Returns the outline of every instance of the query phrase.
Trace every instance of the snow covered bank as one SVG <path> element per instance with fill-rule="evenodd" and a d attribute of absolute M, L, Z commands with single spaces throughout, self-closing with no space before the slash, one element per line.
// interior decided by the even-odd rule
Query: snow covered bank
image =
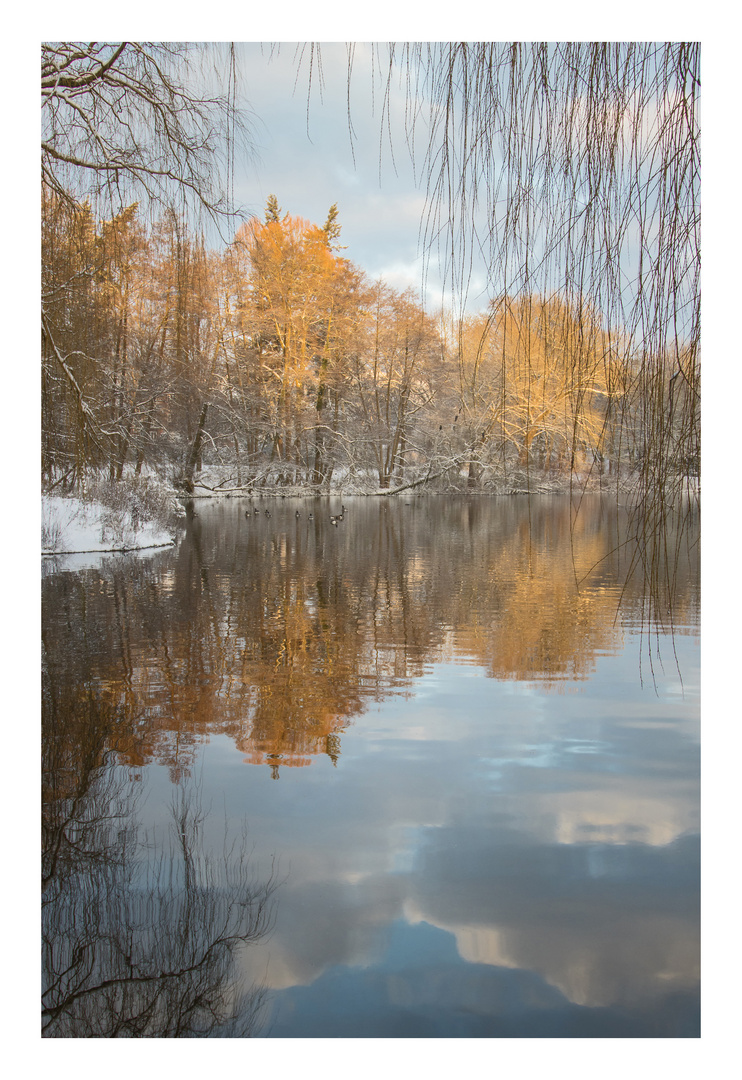
<path fill-rule="evenodd" d="M 42 555 L 82 552 L 98 552 L 127 551 L 142 548 L 164 546 L 174 543 L 174 535 L 157 524 L 145 523 L 135 526 L 131 519 L 122 523 L 112 522 L 110 509 L 97 501 L 85 502 L 75 497 L 43 496 L 42 501 Z"/>
<path fill-rule="evenodd" d="M 309 495 L 393 495 L 398 492 L 414 491 L 418 494 L 516 495 L 521 494 L 570 494 L 600 491 L 639 495 L 643 490 L 641 473 L 624 468 L 620 476 L 589 467 L 558 475 L 534 467 L 527 471 L 521 466 L 483 466 L 475 488 L 469 488 L 469 464 L 433 471 L 429 468 L 406 466 L 403 478 L 395 476 L 388 488 L 379 488 L 377 471 L 345 467 L 334 468 L 331 483 L 315 486 L 301 470 L 279 465 L 263 468 L 256 476 L 232 465 L 206 463 L 196 475 L 190 499 L 264 496 L 301 497 Z M 666 490 L 672 496 L 697 494 L 700 489 L 698 477 L 676 475 L 668 478 Z"/>
<path fill-rule="evenodd" d="M 94 484 L 85 498 L 42 495 L 41 547 L 43 556 L 67 556 L 83 553 L 107 553 L 146 550 L 175 544 L 178 520 L 184 512 L 171 491 L 144 480 L 138 483 L 110 484 Z"/>

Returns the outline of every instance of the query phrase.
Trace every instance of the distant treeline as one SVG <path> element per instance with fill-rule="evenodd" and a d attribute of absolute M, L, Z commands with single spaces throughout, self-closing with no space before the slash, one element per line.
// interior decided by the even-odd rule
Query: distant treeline
<path fill-rule="evenodd" d="M 427 313 L 412 290 L 401 291 L 368 276 L 341 253 L 337 207 L 333 205 L 323 226 L 283 213 L 272 195 L 263 218 L 246 221 L 223 251 L 213 251 L 172 211 L 153 224 L 144 223 L 135 203 L 108 220 L 97 220 L 89 204 L 72 205 L 45 187 L 42 217 L 42 477 L 46 485 L 76 486 L 91 469 L 116 479 L 152 468 L 189 492 L 202 463 L 230 465 L 240 484 L 300 485 L 322 490 L 343 475 L 365 476 L 382 490 L 422 477 L 456 476 L 475 490 L 514 475 L 565 477 L 575 472 L 605 475 L 638 470 L 686 475 L 697 471 L 687 432 L 696 423 L 697 389 L 694 359 L 681 348 L 639 364 L 621 333 L 593 305 L 561 295 L 502 296 L 480 314 L 456 318 L 448 312 Z"/>

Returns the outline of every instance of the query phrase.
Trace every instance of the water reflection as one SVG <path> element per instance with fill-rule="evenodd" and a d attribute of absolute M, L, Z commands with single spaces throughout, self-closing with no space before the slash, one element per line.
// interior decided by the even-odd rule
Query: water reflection
<path fill-rule="evenodd" d="M 171 800 L 169 828 L 164 836 L 143 831 L 136 818 L 142 785 L 115 761 L 122 715 L 90 691 L 55 695 L 46 681 L 47 708 L 44 735 L 42 829 L 42 1034 L 46 1037 L 167 1037 L 248 1036 L 258 1029 L 265 993 L 261 986 L 247 984 L 236 966 L 239 951 L 261 940 L 270 928 L 273 879 L 259 884 L 250 875 L 246 837 L 225 846 L 222 861 L 216 860 L 203 845 L 204 816 L 193 787 L 181 784 Z"/>
<path fill-rule="evenodd" d="M 120 559 L 80 573 L 51 574 L 44 583 L 45 872 L 53 899 L 56 879 L 74 882 L 47 925 L 49 986 L 69 998 L 58 976 L 87 945 L 73 942 L 86 910 L 107 942 L 113 925 L 140 926 L 137 962 L 145 972 L 188 972 L 180 999 L 150 1011 L 149 999 L 131 999 L 131 1034 L 146 1013 L 156 1035 L 166 1014 L 188 1015 L 193 996 L 188 955 L 148 963 L 154 925 L 178 941 L 183 915 L 168 882 L 186 882 L 188 866 L 207 861 L 188 911 L 213 928 L 217 903 L 251 892 L 211 887 L 224 843 L 207 829 L 188 826 L 188 854 L 174 830 L 145 857 L 144 840 L 174 821 L 170 790 L 190 790 L 194 776 L 228 822 L 247 821 L 261 857 L 278 856 L 287 871 L 269 943 L 244 925 L 251 948 L 226 946 L 212 984 L 220 1030 L 233 1030 L 236 968 L 249 988 L 265 981 L 267 1036 L 692 1036 L 698 1033 L 698 768 L 697 545 L 686 515 L 679 523 L 672 564 L 652 594 L 652 634 L 647 634 L 645 582 L 634 566 L 623 510 L 599 498 L 576 514 L 567 499 L 430 499 L 393 502 L 346 498 L 347 514 L 337 526 L 328 519 L 341 507 L 312 499 L 272 501 L 272 517 L 250 515 L 237 500 L 199 507 L 179 548 L 144 560 Z M 77 1035 L 111 1023 L 110 1002 L 93 1023 L 85 1012 L 66 1014 Z M 663 633 L 660 618 L 673 621 L 674 637 Z M 142 787 L 152 795 L 147 806 L 136 805 Z"/>
<path fill-rule="evenodd" d="M 285 767 L 305 766 L 319 753 L 335 762 L 342 751 L 341 734 L 369 703 L 409 686 L 431 663 L 453 658 L 483 665 L 497 680 L 537 680 L 543 689 L 589 677 L 598 656 L 620 648 L 625 627 L 643 622 L 644 584 L 630 576 L 632 553 L 625 545 L 623 513 L 607 499 L 577 513 L 565 498 L 486 500 L 420 499 L 404 504 L 354 499 L 341 526 L 332 526 L 327 500 L 280 500 L 270 516 L 244 517 L 242 500 L 200 508 L 177 555 L 113 562 L 106 571 L 56 575 L 45 584 L 45 610 L 55 623 L 62 618 L 66 632 L 45 637 L 48 666 L 77 681 L 94 678 L 120 710 L 144 719 L 130 763 L 167 762 L 175 779 L 190 770 L 198 743 L 216 733 L 228 733 L 249 763 L 265 763 L 276 778 Z M 684 556 L 673 569 L 679 580 L 673 614 L 677 630 L 697 621 L 697 592 L 688 587 L 698 557 L 687 535 Z"/>
<path fill-rule="evenodd" d="M 452 936 L 425 921 L 411 927 L 404 918 L 392 924 L 385 953 L 361 972 L 357 968 L 335 967 L 322 974 L 311 986 L 295 986 L 279 995 L 280 1008 L 270 1029 L 273 1037 L 436 1038 L 679 1038 L 699 1035 L 698 1000 L 695 992 L 673 991 L 647 1002 L 601 1006 L 576 1004 L 534 970 L 499 963 L 463 963 Z"/>
<path fill-rule="evenodd" d="M 558 1034 L 688 1036 L 698 1033 L 699 938 L 698 748 L 692 707 L 686 715 L 666 703 L 656 712 L 657 726 L 647 731 L 642 718 L 653 714 L 654 690 L 627 681 L 634 659 L 605 658 L 601 665 L 617 679 L 611 688 L 604 670 L 599 692 L 549 696 L 529 693 L 450 665 L 432 673 L 439 686 L 402 703 L 390 700 L 348 734 L 342 767 L 332 779 L 331 799 L 322 797 L 319 780 L 279 806 L 248 801 L 249 813 L 260 813 L 267 836 L 291 856 L 292 872 L 270 947 L 275 1036 L 399 1035 L 406 1034 L 553 1036 Z M 681 663 L 691 670 L 693 650 L 681 650 Z M 267 951 L 259 947 L 252 960 L 265 963 Z M 587 745 L 601 747 L 597 753 L 573 753 Z"/>

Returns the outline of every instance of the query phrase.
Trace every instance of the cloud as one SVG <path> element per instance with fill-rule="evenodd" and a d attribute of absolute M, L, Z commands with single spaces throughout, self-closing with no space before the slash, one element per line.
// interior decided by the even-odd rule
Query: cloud
<path fill-rule="evenodd" d="M 272 988 L 308 987 L 341 968 L 372 969 L 390 949 L 395 924 L 436 927 L 451 937 L 459 963 L 526 973 L 557 990 L 560 1002 L 588 1008 L 627 1007 L 641 1000 L 658 1009 L 668 992 L 694 993 L 698 980 L 698 760 L 691 736 L 693 705 L 673 703 L 674 719 L 650 729 L 635 724 L 648 714 L 643 689 L 622 678 L 622 657 L 605 659 L 624 696 L 604 700 L 587 684 L 575 695 L 549 696 L 549 714 L 543 714 L 544 693 L 485 678 L 481 669 L 439 665 L 423 680 L 424 695 L 386 701 L 360 717 L 344 737 L 339 768 L 326 775 L 313 768 L 294 778 L 276 818 L 266 811 L 264 785 L 246 810 L 259 835 L 268 834 L 287 874 L 278 902 L 278 920 L 273 938 L 247 955 L 251 978 L 266 974 Z M 290 813 L 294 801 L 312 812 Z M 456 707 L 460 696 L 468 702 L 465 715 Z"/>

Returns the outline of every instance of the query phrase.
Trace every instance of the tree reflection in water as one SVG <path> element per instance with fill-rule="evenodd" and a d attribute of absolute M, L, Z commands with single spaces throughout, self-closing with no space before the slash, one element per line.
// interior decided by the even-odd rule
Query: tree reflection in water
<path fill-rule="evenodd" d="M 199 804 L 197 787 L 185 781 L 175 788 L 166 839 L 142 828 L 135 814 L 141 786 L 116 759 L 117 711 L 88 689 L 47 702 L 44 748 L 42 892 L 42 1034 L 46 1037 L 246 1037 L 256 1032 L 265 995 L 261 986 L 244 986 L 234 971 L 239 951 L 270 932 L 275 875 L 260 884 L 251 877 L 245 829 L 239 838 L 227 838 L 218 860 L 204 846 L 205 815 Z M 47 681 L 44 696 L 52 697 Z"/>
<path fill-rule="evenodd" d="M 408 690 L 432 663 L 463 662 L 479 664 L 497 681 L 534 682 L 543 692 L 556 692 L 592 676 L 599 656 L 622 648 L 625 626 L 646 626 L 646 657 L 661 629 L 683 631 L 697 622 L 698 517 L 691 505 L 668 517 L 651 582 L 632 531 L 635 521 L 609 497 L 594 496 L 579 501 L 546 496 L 503 500 L 432 496 L 409 502 L 349 498 L 350 512 L 341 530 L 329 525 L 330 502 L 309 521 L 304 500 L 272 500 L 273 517 L 245 528 L 243 503 L 235 499 L 203 504 L 176 551 L 146 560 L 113 560 L 101 571 L 52 575 L 45 584 L 43 610 L 46 667 L 58 684 L 94 684 L 120 711 L 118 758 L 139 771 L 152 762 L 167 766 L 174 783 L 190 773 L 201 745 L 219 734 L 230 738 L 248 763 L 265 765 L 276 779 L 325 755 L 336 765 L 342 753 L 341 737 L 371 703 Z"/>

